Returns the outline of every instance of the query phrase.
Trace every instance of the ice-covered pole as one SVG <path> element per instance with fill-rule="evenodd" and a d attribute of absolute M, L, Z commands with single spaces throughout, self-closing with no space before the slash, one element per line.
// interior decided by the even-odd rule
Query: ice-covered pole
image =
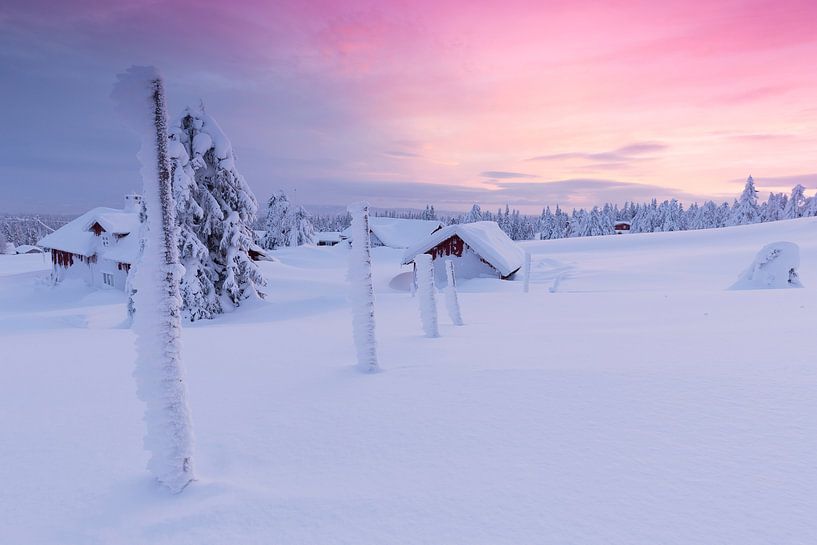
<path fill-rule="evenodd" d="M 123 74 L 119 74 L 113 95 L 123 113 L 142 138 L 140 157 L 146 219 L 142 227 L 143 249 L 134 280 L 136 309 L 133 326 L 136 336 L 136 365 L 134 373 L 138 395 L 146 404 L 145 418 L 146 432 L 144 443 L 151 456 L 147 467 L 160 483 L 174 493 L 180 492 L 194 479 L 192 427 L 182 364 L 180 356 L 181 306 L 179 287 L 182 272 L 178 257 L 174 206 L 167 149 L 167 116 L 162 79 L 153 67 L 132 67 Z"/>
<path fill-rule="evenodd" d="M 357 353 L 358 367 L 364 372 L 373 372 L 378 370 L 378 364 L 376 350 L 374 304 L 373 286 L 371 268 L 371 253 L 369 229 L 368 203 L 363 202 L 350 205 L 348 209 L 352 217 L 351 229 L 352 237 L 349 266 L 350 295 L 353 314 L 353 334 Z"/>
<path fill-rule="evenodd" d="M 456 281 L 454 269 L 454 262 L 446 259 L 445 264 L 447 280 L 447 285 L 445 291 L 446 306 L 451 320 L 453 324 L 459 326 L 463 325 L 463 321 L 461 315 L 456 288 Z"/>
<path fill-rule="evenodd" d="M 524 256 L 524 263 L 523 286 L 523 290 L 525 293 L 529 293 L 529 287 L 531 268 L 531 255 L 529 251 L 525 251 Z"/>
<path fill-rule="evenodd" d="M 427 337 L 439 337 L 433 270 L 433 264 L 432 257 L 427 254 L 418 254 L 414 259 L 416 270 L 418 295 L 421 319 L 423 329 Z"/>

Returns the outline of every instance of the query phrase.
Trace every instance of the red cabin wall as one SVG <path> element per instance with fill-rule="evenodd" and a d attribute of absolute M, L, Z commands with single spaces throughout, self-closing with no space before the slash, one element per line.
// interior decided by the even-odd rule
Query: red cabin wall
<path fill-rule="evenodd" d="M 454 255 L 457 257 L 462 257 L 465 244 L 459 236 L 455 235 L 440 243 L 426 252 L 427 254 L 431 255 L 433 259 L 444 255 L 447 256 Z"/>

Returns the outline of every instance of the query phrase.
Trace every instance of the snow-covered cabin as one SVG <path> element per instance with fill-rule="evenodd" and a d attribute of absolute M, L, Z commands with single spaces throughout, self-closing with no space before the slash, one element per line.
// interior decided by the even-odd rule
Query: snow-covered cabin
<path fill-rule="evenodd" d="M 438 230 L 405 252 L 402 264 L 407 265 L 412 263 L 416 255 L 424 253 L 432 255 L 436 281 L 440 284 L 444 284 L 446 275 L 444 261 L 449 260 L 454 261 L 457 278 L 492 277 L 506 279 L 520 269 L 524 260 L 524 252 L 501 229 L 496 222 L 488 221 L 452 225 Z"/>
<path fill-rule="evenodd" d="M 92 287 L 125 289 L 127 276 L 139 253 L 139 237 L 140 224 L 139 215 L 142 199 L 140 195 L 126 195 L 124 209 L 117 209 L 102 207 L 94 208 L 38 241 L 38 245 L 51 251 L 53 273 L 54 279 L 58 282 L 70 277 L 82 278 Z"/>
<path fill-rule="evenodd" d="M 631 226 L 631 222 L 627 221 L 617 221 L 614 225 L 614 229 L 616 234 L 620 234 L 629 233 Z"/>
<path fill-rule="evenodd" d="M 435 231 L 442 228 L 443 224 L 436 220 L 407 219 L 371 216 L 369 220 L 370 236 L 372 246 L 384 246 L 397 249 L 404 249 L 414 246 Z M 341 240 L 351 240 L 351 226 L 341 233 Z"/>
<path fill-rule="evenodd" d="M 24 244 L 26 245 L 21 245 L 16 247 L 16 254 L 39 254 L 44 253 L 44 250 L 37 246 Z"/>
<path fill-rule="evenodd" d="M 316 232 L 314 235 L 314 239 L 317 246 L 334 246 L 338 244 L 341 240 L 341 233 L 336 231 L 329 232 Z"/>

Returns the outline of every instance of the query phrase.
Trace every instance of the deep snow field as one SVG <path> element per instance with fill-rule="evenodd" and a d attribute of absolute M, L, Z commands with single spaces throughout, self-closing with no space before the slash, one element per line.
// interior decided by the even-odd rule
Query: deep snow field
<path fill-rule="evenodd" d="M 347 544 L 520 545 L 815 544 L 817 536 L 817 219 L 806 219 L 717 230 L 559 240 L 524 244 L 534 255 L 530 294 L 522 292 L 522 281 L 472 280 L 459 285 L 465 327 L 451 326 L 439 297 L 440 339 L 423 338 L 416 299 L 388 287 L 402 252 L 380 248 L 374 250 L 379 374 L 356 372 L 345 278 L 347 249 L 306 247 L 276 252 L 277 263 L 264 263 L 268 296 L 216 320 L 185 327 L 183 352 L 195 432 L 198 481 L 177 497 L 156 488 L 146 470 L 141 403 L 135 394 L 133 333 L 124 327 L 124 294 L 92 291 L 76 283 L 49 287 L 43 256 L 0 256 L 0 544 Z M 763 244 L 780 240 L 800 244 L 802 290 L 727 291 Z"/>

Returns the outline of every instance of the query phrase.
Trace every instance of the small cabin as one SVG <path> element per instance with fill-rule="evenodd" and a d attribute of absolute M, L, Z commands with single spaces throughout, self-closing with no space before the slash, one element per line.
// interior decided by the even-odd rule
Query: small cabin
<path fill-rule="evenodd" d="M 16 247 L 16 252 L 19 256 L 19 254 L 40 254 L 45 253 L 43 249 L 37 246 L 33 245 L 21 245 Z"/>
<path fill-rule="evenodd" d="M 627 221 L 617 221 L 614 225 L 614 229 L 616 234 L 620 234 L 629 233 L 631 229 L 631 222 Z"/>
<path fill-rule="evenodd" d="M 124 290 L 131 267 L 138 259 L 139 251 L 140 212 L 142 205 L 141 196 L 132 194 L 125 197 L 125 205 L 123 209 L 100 207 L 91 210 L 46 236 L 38 242 L 38 246 L 50 250 L 52 265 L 52 278 L 57 282 L 73 277 L 82 279 L 92 287 Z"/>
<path fill-rule="evenodd" d="M 521 268 L 524 260 L 524 253 L 494 221 L 482 221 L 471 223 L 453 225 L 437 230 L 424 240 L 405 252 L 402 264 L 407 265 L 413 263 L 415 256 L 422 253 L 432 255 L 436 283 L 443 286 L 446 282 L 445 261 L 449 260 L 454 261 L 457 278 L 490 277 L 504 279 L 508 279 Z"/>
<path fill-rule="evenodd" d="M 317 246 L 334 246 L 338 244 L 341 240 L 341 233 L 336 231 L 329 232 L 315 232 L 314 240 Z"/>

